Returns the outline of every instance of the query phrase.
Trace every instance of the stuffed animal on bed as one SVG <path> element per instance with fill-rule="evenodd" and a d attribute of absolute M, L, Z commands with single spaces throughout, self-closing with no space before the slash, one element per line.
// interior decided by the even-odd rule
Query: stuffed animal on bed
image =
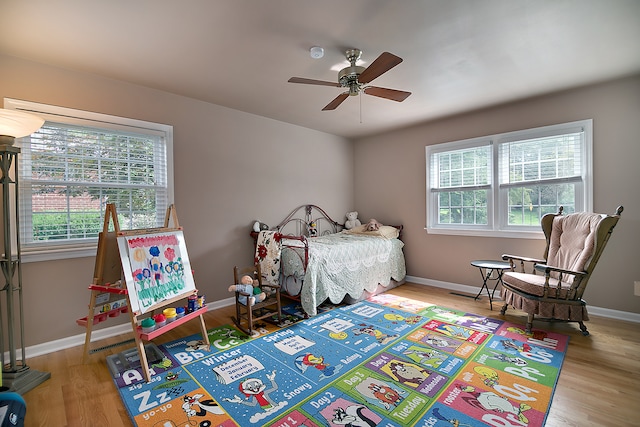
<path fill-rule="evenodd" d="M 357 211 L 353 211 L 351 212 L 347 212 L 346 215 L 345 229 L 349 230 L 356 227 L 361 225 L 361 224 L 360 220 L 356 217 L 358 217 L 358 213 Z"/>
<path fill-rule="evenodd" d="M 370 221 L 366 224 L 365 229 L 367 231 L 375 231 L 379 230 L 382 225 L 382 224 L 377 221 L 377 220 L 372 218 L 372 219 L 368 220 Z"/>
<path fill-rule="evenodd" d="M 252 276 L 244 275 L 240 281 L 242 283 L 229 286 L 228 291 L 231 292 L 241 292 L 253 296 L 247 297 L 241 294 L 239 297 L 239 301 L 241 304 L 251 306 L 262 301 L 266 299 L 266 295 L 261 289 L 258 285 L 258 280 L 251 277 Z"/>
<path fill-rule="evenodd" d="M 309 237 L 316 237 L 318 234 L 317 226 L 316 222 L 312 220 L 308 224 L 308 233 Z"/>
<path fill-rule="evenodd" d="M 266 230 L 270 229 L 268 228 L 270 227 L 266 224 L 259 221 L 255 221 L 252 228 L 254 232 L 258 232 Z"/>

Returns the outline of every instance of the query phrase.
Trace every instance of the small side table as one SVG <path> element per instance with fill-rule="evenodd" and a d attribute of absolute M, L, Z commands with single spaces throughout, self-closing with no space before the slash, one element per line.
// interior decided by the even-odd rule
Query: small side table
<path fill-rule="evenodd" d="M 484 289 L 486 289 L 490 304 L 490 308 L 492 311 L 492 302 L 495 291 L 498 285 L 503 283 L 502 278 L 504 271 L 512 268 L 508 262 L 488 260 L 475 260 L 470 262 L 472 266 L 479 268 L 481 274 L 483 279 L 483 284 L 480 290 L 474 299 L 478 299 Z M 490 292 L 487 283 L 487 282 L 494 279 L 495 283 L 492 293 Z"/>

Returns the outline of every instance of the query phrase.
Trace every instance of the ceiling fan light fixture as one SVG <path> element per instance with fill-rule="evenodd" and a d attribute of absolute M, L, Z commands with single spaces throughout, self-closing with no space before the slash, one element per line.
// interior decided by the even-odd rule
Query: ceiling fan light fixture
<path fill-rule="evenodd" d="M 346 87 L 350 86 L 353 82 L 358 83 L 358 77 L 365 69 L 365 67 L 357 66 L 353 65 L 353 66 L 346 67 L 340 70 L 338 77 L 339 82 L 342 86 Z"/>

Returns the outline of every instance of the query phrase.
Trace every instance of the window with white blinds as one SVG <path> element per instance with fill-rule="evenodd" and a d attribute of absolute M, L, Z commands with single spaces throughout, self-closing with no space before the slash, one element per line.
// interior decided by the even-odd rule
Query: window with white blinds
<path fill-rule="evenodd" d="M 491 199 L 491 190 L 492 163 L 491 146 L 481 139 L 478 146 L 474 144 L 469 147 L 454 147 L 442 146 L 443 151 L 434 150 L 430 157 L 430 179 L 432 195 L 437 198 L 438 209 L 437 214 L 437 222 L 442 225 L 454 226 L 459 225 L 466 225 L 471 227 L 484 226 L 488 225 L 489 203 Z"/>
<path fill-rule="evenodd" d="M 562 205 L 565 213 L 592 210 L 592 120 L 576 122 L 434 145 L 426 147 L 427 181 L 427 230 L 434 233 L 525 237 L 529 233 L 540 234 L 540 219 L 544 214 L 557 211 Z"/>
<path fill-rule="evenodd" d="M 121 230 L 157 227 L 163 225 L 166 210 L 173 198 L 171 165 L 172 130 L 170 126 L 19 101 L 8 106 L 5 98 L 5 107 L 26 110 L 45 118 L 45 124 L 32 135 L 19 139 L 15 144 L 21 148 L 19 158 L 19 192 L 20 234 L 23 257 L 30 254 L 57 253 L 56 259 L 87 248 L 94 256 L 98 233 L 102 231 L 104 210 L 107 203 L 115 203 Z"/>

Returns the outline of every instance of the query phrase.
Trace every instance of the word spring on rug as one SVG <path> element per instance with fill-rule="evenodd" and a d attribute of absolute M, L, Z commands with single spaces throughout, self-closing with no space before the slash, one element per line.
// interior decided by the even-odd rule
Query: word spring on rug
<path fill-rule="evenodd" d="M 569 341 L 569 336 L 537 330 L 527 335 L 520 325 L 394 296 L 379 295 L 366 301 L 325 311 L 312 318 L 300 320 L 297 306 L 287 306 L 288 317 L 299 320 L 285 328 L 270 327 L 258 338 L 249 338 L 231 326 L 214 327 L 208 333 L 212 346 L 208 352 L 197 334 L 159 346 L 164 357 L 152 366 L 152 381 L 147 383 L 139 370 L 129 369 L 116 375 L 114 381 L 133 422 L 137 427 L 230 426 L 314 427 L 325 426 L 406 426 L 435 427 L 496 426 L 531 427 L 544 425 Z"/>

